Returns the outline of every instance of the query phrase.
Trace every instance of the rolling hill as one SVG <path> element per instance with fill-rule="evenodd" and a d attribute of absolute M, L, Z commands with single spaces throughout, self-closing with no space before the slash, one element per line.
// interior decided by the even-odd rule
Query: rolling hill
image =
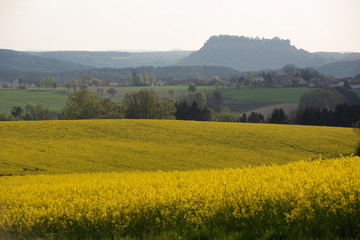
<path fill-rule="evenodd" d="M 192 51 L 185 51 L 143 52 L 133 52 L 111 51 L 51 51 L 49 52 L 28 52 L 31 54 L 40 57 L 50 59 L 59 59 L 69 61 L 76 63 L 85 65 L 89 65 L 98 68 L 125 68 L 129 67 L 152 66 L 156 67 L 159 66 L 168 66 L 176 64 L 179 60 L 189 55 Z"/>
<path fill-rule="evenodd" d="M 353 77 L 360 73 L 360 60 L 354 60 L 350 61 L 341 61 L 329 63 L 319 66 L 316 69 L 320 72 L 324 74 L 342 78 L 345 77 Z"/>
<path fill-rule="evenodd" d="M 282 164 L 303 159 L 308 160 L 321 156 L 325 158 L 337 157 L 341 154 L 350 154 L 355 151 L 356 139 L 354 131 L 350 128 L 319 127 L 309 126 L 257 124 L 206 122 L 163 120 L 81 120 L 77 121 L 54 121 L 0 122 L 1 134 L 7 137 L 0 140 L 0 175 L 23 174 L 49 174 L 134 171 L 164 171 L 206 169 L 252 166 L 267 164 Z"/>
<path fill-rule="evenodd" d="M 60 72 L 89 69 L 91 67 L 59 59 L 46 59 L 39 57 L 23 52 L 16 51 L 10 50 L 0 49 L 0 71 L 26 72 L 52 72 L 50 73 Z"/>

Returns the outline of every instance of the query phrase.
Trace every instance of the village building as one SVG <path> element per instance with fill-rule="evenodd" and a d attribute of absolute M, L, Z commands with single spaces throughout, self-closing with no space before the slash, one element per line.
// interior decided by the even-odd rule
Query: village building
<path fill-rule="evenodd" d="M 17 78 L 12 84 L 12 88 L 17 88 L 19 83 L 19 81 Z"/>
<path fill-rule="evenodd" d="M 331 79 L 330 82 L 330 86 L 335 87 L 340 87 L 344 86 L 344 81 L 341 79 L 335 78 L 337 79 Z"/>
<path fill-rule="evenodd" d="M 360 79 L 353 79 L 350 84 L 351 88 L 354 89 L 360 89 Z"/>

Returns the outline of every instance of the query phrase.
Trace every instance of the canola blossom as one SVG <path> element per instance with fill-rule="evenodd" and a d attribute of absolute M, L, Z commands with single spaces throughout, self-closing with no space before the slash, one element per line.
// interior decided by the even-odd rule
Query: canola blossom
<path fill-rule="evenodd" d="M 144 171 L 154 171 L 161 170 L 166 171 L 223 168 L 234 168 L 252 166 L 258 166 L 264 164 L 285 164 L 292 161 L 315 159 L 321 156 L 325 158 L 336 158 L 341 154 L 348 155 L 354 152 L 358 140 L 353 130 L 348 128 L 263 124 L 203 122 L 164 120 L 122 120 L 43 121 L 0 122 L 0 175 L 87 173 L 95 172 Z"/>
<path fill-rule="evenodd" d="M 324 238 L 328 232 L 334 236 L 355 238 L 360 236 L 360 157 L 343 157 L 337 159 L 293 162 L 289 164 L 230 169 L 197 170 L 193 171 L 100 173 L 52 175 L 36 175 L 0 177 L 0 231 L 13 233 L 20 237 L 38 236 L 46 238 L 60 238 L 64 236 L 71 239 L 86 238 L 110 238 L 115 235 L 145 236 L 150 233 L 175 230 L 180 232 L 189 229 L 196 229 L 206 226 L 210 228 L 215 226 L 229 231 L 250 232 L 254 238 L 261 237 L 271 230 L 283 237 L 305 236 L 313 238 Z"/>

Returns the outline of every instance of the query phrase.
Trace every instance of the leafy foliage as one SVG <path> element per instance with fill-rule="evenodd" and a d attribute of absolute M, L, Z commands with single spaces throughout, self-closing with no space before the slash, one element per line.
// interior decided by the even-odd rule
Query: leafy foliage
<path fill-rule="evenodd" d="M 260 113 L 255 112 L 251 112 L 250 115 L 249 115 L 247 120 L 249 121 L 247 122 L 254 123 L 263 123 L 265 120 L 264 116 Z"/>
<path fill-rule="evenodd" d="M 109 111 L 113 111 L 114 107 L 107 108 L 106 106 L 113 105 L 115 103 L 108 103 L 112 100 L 103 100 L 98 97 L 93 95 L 89 90 L 85 89 L 80 91 L 75 91 L 74 94 L 70 95 L 67 102 L 62 111 L 60 115 L 60 119 L 88 119 L 97 118 L 105 114 L 109 114 Z"/>
<path fill-rule="evenodd" d="M 58 113 L 55 111 L 51 110 L 48 108 L 44 108 L 43 106 L 34 104 L 33 103 L 29 103 L 25 106 L 24 117 L 23 115 L 23 120 L 53 120 L 58 119 Z"/>
<path fill-rule="evenodd" d="M 196 86 L 193 82 L 192 84 L 189 84 L 188 89 L 188 91 L 192 92 L 196 92 Z"/>
<path fill-rule="evenodd" d="M 360 98 L 357 94 L 350 90 L 346 89 L 342 87 L 330 87 L 328 88 L 312 89 L 302 94 L 300 100 L 300 104 L 299 102 L 300 107 L 310 107 L 312 106 L 320 108 L 334 108 L 336 105 L 344 103 L 353 104 L 360 104 Z"/>
<path fill-rule="evenodd" d="M 266 122 L 273 123 L 283 124 L 287 122 L 287 117 L 283 109 L 281 108 L 274 108 L 270 116 L 268 121 Z"/>
<path fill-rule="evenodd" d="M 295 118 L 295 123 L 303 125 L 320 125 L 331 126 L 352 127 L 356 122 L 360 121 L 360 104 L 350 104 L 352 105 L 344 104 L 338 104 L 334 109 L 330 109 L 326 108 L 321 109 L 313 106 L 311 107 L 301 108 L 297 110 Z"/>
<path fill-rule="evenodd" d="M 117 90 L 113 87 L 112 87 L 108 89 L 107 92 L 108 93 L 112 95 L 112 98 L 117 92 Z"/>
<path fill-rule="evenodd" d="M 337 104 L 342 103 L 345 101 L 343 95 L 341 94 L 333 88 L 328 88 L 326 89 L 313 89 L 306 92 L 301 96 L 300 101 L 300 107 L 309 107 L 314 106 L 320 108 L 332 108 L 336 106 Z"/>
<path fill-rule="evenodd" d="M 180 102 L 175 104 L 176 110 L 175 116 L 177 120 L 189 120 L 204 121 L 208 121 L 212 119 L 212 111 L 208 108 L 206 106 L 202 107 L 200 107 L 196 101 L 193 101 L 191 105 L 188 105 L 186 102 L 182 101 Z"/>
<path fill-rule="evenodd" d="M 166 97 L 161 98 L 159 102 L 157 96 L 152 90 L 142 89 L 136 92 L 127 93 L 123 101 L 123 106 L 125 118 L 134 119 L 172 119 L 174 115 L 172 114 L 175 112 L 175 108 L 174 103 L 176 102 L 172 98 Z"/>

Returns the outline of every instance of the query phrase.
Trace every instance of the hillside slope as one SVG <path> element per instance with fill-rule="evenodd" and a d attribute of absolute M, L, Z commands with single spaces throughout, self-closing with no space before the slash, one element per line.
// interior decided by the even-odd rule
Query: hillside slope
<path fill-rule="evenodd" d="M 28 52 L 33 55 L 45 58 L 54 59 L 59 59 L 74 62 L 80 64 L 86 65 L 90 65 L 99 68 L 122 68 L 129 67 L 152 66 L 167 66 L 175 64 L 179 60 L 189 55 L 192 51 L 175 51 L 153 52 L 133 52 L 111 51 L 52 51 L 50 52 Z"/>
<path fill-rule="evenodd" d="M 99 68 L 55 73 L 34 72 L 6 71 L 2 71 L 0 68 L 0 80 L 12 82 L 15 79 L 23 78 L 29 81 L 35 81 L 50 75 L 54 76 L 56 81 L 61 85 L 69 79 L 74 78 L 80 78 L 82 75 L 89 74 L 99 79 L 109 79 L 117 83 L 119 79 L 125 79 L 127 74 L 134 70 L 141 74 L 144 70 L 148 73 L 153 73 L 157 77 L 165 80 L 174 78 L 178 80 L 185 79 L 189 79 L 197 77 L 210 78 L 214 76 L 218 76 L 222 78 L 229 78 L 235 75 L 240 76 L 240 72 L 231 68 L 216 66 L 171 66 L 157 67 L 147 66 L 149 67 L 125 68 Z"/>
<path fill-rule="evenodd" d="M 327 75 L 329 75 L 337 77 L 353 77 L 360 73 L 360 60 L 351 60 L 353 61 L 348 61 L 334 62 L 322 65 L 318 67 L 317 68 L 318 71 Z"/>
<path fill-rule="evenodd" d="M 350 154 L 354 152 L 357 139 L 352 129 L 340 128 L 284 125 L 229 123 L 158 120 L 81 120 L 77 121 L 48 121 L 26 122 L 0 122 L 1 135 L 7 137 L 0 140 L 0 174 L 38 174 L 104 172 L 133 171 L 137 170 L 146 171 L 152 171 L 161 170 L 166 171 L 237 167 L 253 165 L 272 164 L 282 164 L 303 159 L 307 160 L 321 156 L 327 158 L 337 157 L 341 154 Z"/>
<path fill-rule="evenodd" d="M 27 72 L 25 71 L 34 72 L 60 72 L 78 70 L 83 70 L 91 67 L 63 60 L 57 59 L 46 59 L 28 54 L 29 53 L 15 51 L 11 50 L 0 49 L 0 71 L 10 71 Z"/>

